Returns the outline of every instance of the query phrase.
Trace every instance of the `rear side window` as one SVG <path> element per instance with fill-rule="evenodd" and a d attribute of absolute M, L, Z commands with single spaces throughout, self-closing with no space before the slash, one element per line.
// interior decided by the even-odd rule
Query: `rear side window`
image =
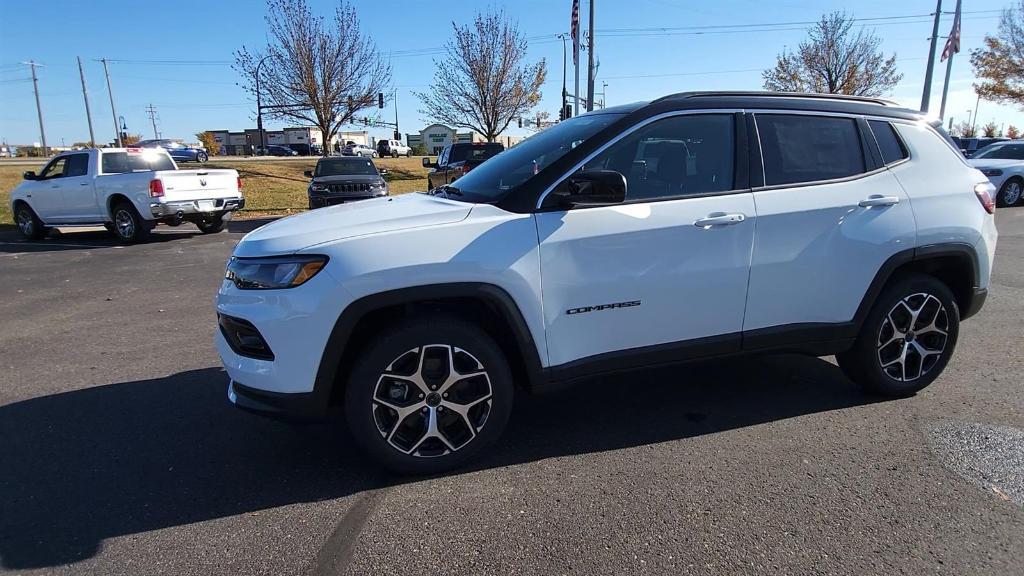
<path fill-rule="evenodd" d="M 828 180 L 852 176 L 866 171 L 862 148 L 856 121 L 851 118 L 807 115 L 790 115 L 758 114 L 756 118 L 762 151 L 766 186 L 770 186 Z"/>
<path fill-rule="evenodd" d="M 868 122 L 873 133 L 881 155 L 884 164 L 889 165 L 904 159 L 908 157 L 908 153 L 900 140 L 893 127 L 889 122 L 872 120 Z"/>

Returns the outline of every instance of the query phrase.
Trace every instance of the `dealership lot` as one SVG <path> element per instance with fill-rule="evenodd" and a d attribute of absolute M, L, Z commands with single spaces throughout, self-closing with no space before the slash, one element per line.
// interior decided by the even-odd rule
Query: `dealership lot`
<path fill-rule="evenodd" d="M 152 244 L 121 247 L 103 232 L 78 232 L 41 242 L 22 242 L 11 229 L 0 231 L 0 371 L 0 568 L 18 573 L 199 574 L 669 573 L 1018 574 L 1024 554 L 1024 505 L 1021 501 L 1020 439 L 1024 424 L 1024 208 L 999 210 L 1000 239 L 989 299 L 981 314 L 963 324 L 957 353 L 943 377 L 915 398 L 886 402 L 864 396 L 826 360 L 788 356 L 763 357 L 618 376 L 538 396 L 520 396 L 500 448 L 471 470 L 435 478 L 393 478 L 375 469 L 351 449 L 342 422 L 294 426 L 239 412 L 224 397 L 227 381 L 212 345 L 215 323 L 212 301 L 231 248 L 256 221 L 232 222 L 230 232 L 202 237 L 190 226 L 159 229 Z"/>

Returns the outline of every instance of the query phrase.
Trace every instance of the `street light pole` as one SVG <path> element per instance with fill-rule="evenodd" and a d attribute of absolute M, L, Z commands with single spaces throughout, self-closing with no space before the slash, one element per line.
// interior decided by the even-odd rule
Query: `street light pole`
<path fill-rule="evenodd" d="M 257 100 L 257 127 L 260 138 L 260 152 L 261 154 L 265 152 L 266 146 L 262 120 L 262 111 L 260 89 L 260 69 L 263 64 L 270 57 L 269 55 L 262 58 L 257 65 L 255 72 L 255 88 Z"/>

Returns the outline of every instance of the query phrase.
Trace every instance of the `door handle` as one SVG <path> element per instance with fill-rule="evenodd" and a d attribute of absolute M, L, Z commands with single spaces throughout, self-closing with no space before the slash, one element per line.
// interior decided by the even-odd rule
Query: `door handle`
<path fill-rule="evenodd" d="M 861 207 L 890 206 L 899 203 L 900 197 L 890 196 L 873 195 L 861 201 L 857 204 Z"/>
<path fill-rule="evenodd" d="M 741 223 L 745 220 L 745 215 L 741 213 L 732 214 L 718 213 L 712 213 L 706 217 L 699 219 L 694 222 L 695 227 L 708 228 L 713 226 L 730 225 Z"/>

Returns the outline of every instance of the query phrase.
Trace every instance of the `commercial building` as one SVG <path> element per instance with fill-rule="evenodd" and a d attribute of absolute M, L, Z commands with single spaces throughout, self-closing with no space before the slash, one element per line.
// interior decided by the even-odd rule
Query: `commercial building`
<path fill-rule="evenodd" d="M 439 154 L 442 149 L 449 144 L 458 143 L 487 142 L 484 136 L 475 132 L 459 132 L 455 129 L 442 124 L 433 124 L 416 133 L 406 133 L 407 144 L 412 147 L 422 146 L 428 154 L 433 155 Z M 522 141 L 523 137 L 502 135 L 495 140 L 502 143 L 507 149 Z"/>
<path fill-rule="evenodd" d="M 323 140 L 322 131 L 315 127 L 288 127 L 281 130 L 264 130 L 264 138 L 267 146 L 283 146 L 296 150 L 300 155 L 317 154 L 322 150 Z M 252 128 L 237 132 L 225 130 L 209 130 L 214 139 L 221 147 L 221 155 L 250 155 L 254 149 L 260 146 L 260 134 L 258 129 Z M 351 141 L 361 144 L 372 145 L 372 140 L 366 131 L 338 132 L 331 140 L 331 149 L 335 148 L 341 143 Z"/>

